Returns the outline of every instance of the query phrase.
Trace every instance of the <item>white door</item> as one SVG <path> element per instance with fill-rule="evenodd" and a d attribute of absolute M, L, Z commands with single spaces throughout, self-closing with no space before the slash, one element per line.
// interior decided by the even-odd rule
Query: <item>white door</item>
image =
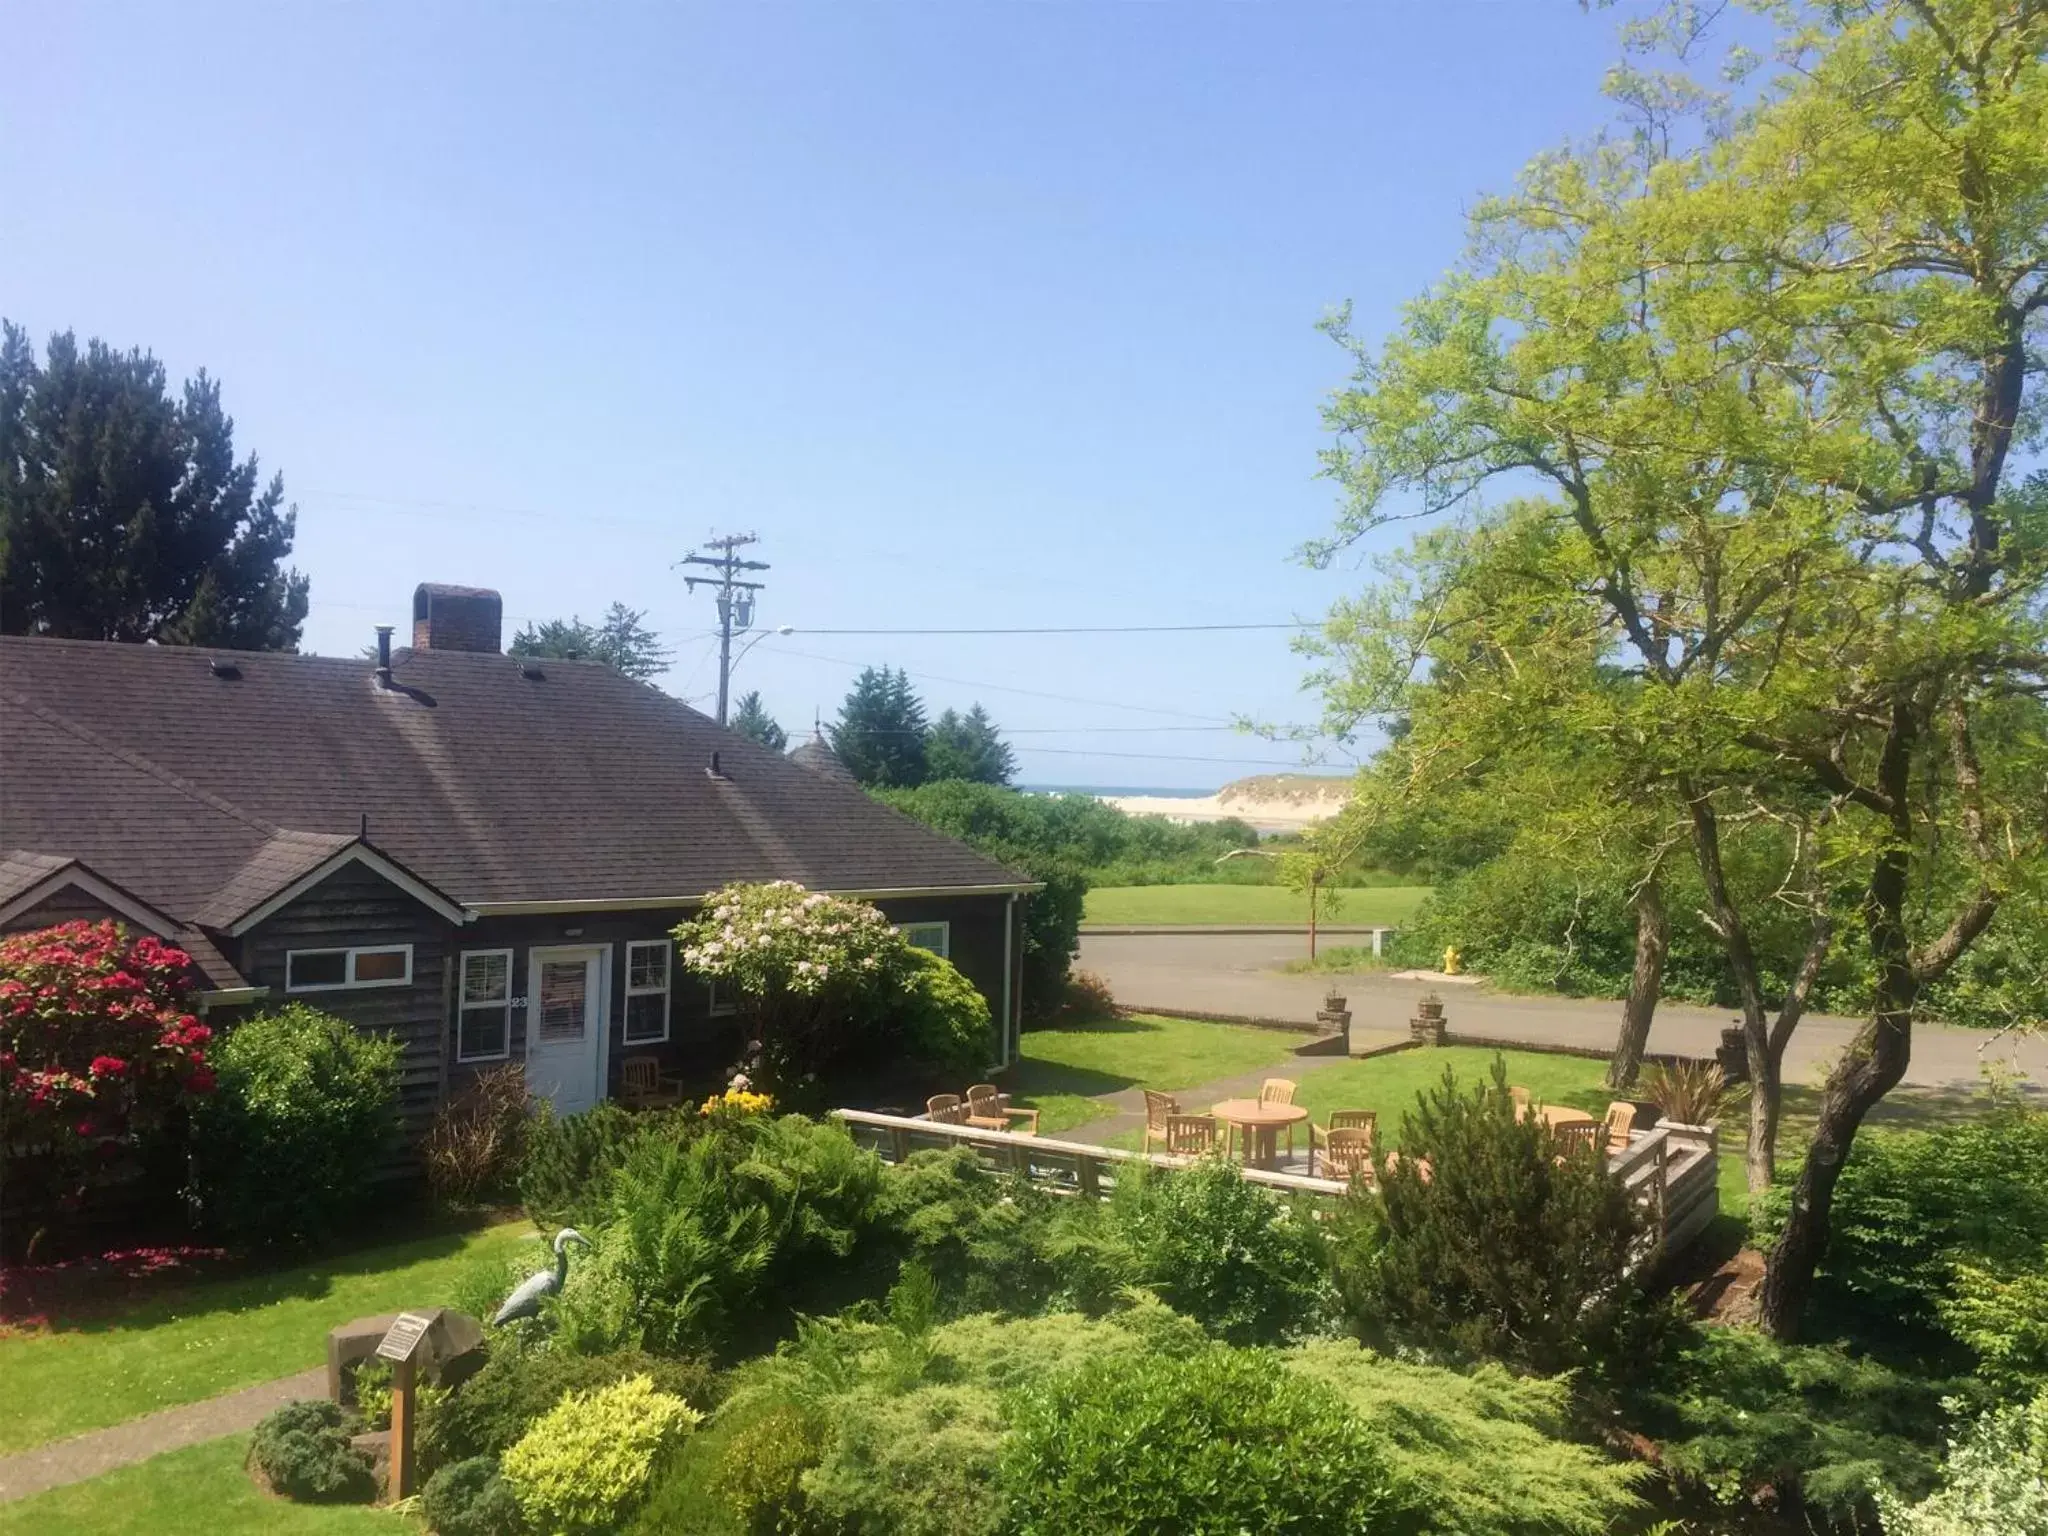
<path fill-rule="evenodd" d="M 569 1115 L 591 1107 L 601 1099 L 605 1010 L 604 948 L 576 946 L 532 949 L 530 956 L 526 1076 L 530 1093 L 550 1100 L 559 1115 Z"/>

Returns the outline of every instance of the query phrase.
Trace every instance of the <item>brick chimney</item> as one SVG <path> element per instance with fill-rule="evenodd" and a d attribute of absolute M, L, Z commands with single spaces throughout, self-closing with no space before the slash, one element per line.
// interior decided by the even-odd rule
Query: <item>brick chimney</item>
<path fill-rule="evenodd" d="M 437 583 L 420 583 L 413 598 L 413 649 L 497 653 L 502 649 L 502 599 L 497 591 Z"/>

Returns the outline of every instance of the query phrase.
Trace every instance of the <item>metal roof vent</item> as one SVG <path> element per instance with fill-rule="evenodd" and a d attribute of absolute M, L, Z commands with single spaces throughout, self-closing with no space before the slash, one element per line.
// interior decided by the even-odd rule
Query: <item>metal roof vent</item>
<path fill-rule="evenodd" d="M 219 657 L 209 659 L 209 669 L 212 676 L 224 680 L 238 680 L 242 675 L 240 667 L 230 659 Z"/>
<path fill-rule="evenodd" d="M 708 776 L 714 779 L 729 779 L 729 775 L 722 769 L 720 752 L 715 750 L 711 753 L 710 762 L 706 771 Z"/>
<path fill-rule="evenodd" d="M 545 676 L 544 670 L 538 661 L 528 660 L 523 662 L 520 669 L 522 677 L 528 680 L 537 682 L 544 680 Z"/>

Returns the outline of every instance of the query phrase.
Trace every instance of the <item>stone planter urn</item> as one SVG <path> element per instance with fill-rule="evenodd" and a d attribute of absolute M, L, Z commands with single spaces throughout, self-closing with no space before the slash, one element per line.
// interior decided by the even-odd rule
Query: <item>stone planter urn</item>
<path fill-rule="evenodd" d="M 1739 1026 L 1722 1029 L 1720 1045 L 1715 1055 L 1725 1082 L 1731 1086 L 1748 1081 L 1748 1064 L 1746 1040 L 1743 1029 Z"/>
<path fill-rule="evenodd" d="M 1434 993 L 1424 994 L 1417 1004 L 1418 1017 L 1425 1019 L 1439 1019 L 1443 1017 L 1444 1005 L 1441 997 Z"/>
<path fill-rule="evenodd" d="M 1348 1000 L 1347 996 L 1333 992 L 1327 994 L 1323 1001 L 1322 1012 L 1332 1014 L 1346 1013 Z"/>

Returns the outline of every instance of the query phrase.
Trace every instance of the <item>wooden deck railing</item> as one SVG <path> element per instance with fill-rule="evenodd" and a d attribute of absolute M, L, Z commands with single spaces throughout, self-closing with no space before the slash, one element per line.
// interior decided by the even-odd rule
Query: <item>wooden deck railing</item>
<path fill-rule="evenodd" d="M 916 1150 L 965 1146 L 987 1166 L 1041 1183 L 1055 1191 L 1097 1199 L 1114 1188 L 1119 1171 L 1139 1163 L 1164 1168 L 1186 1167 L 1189 1159 L 882 1113 L 840 1108 L 832 1112 L 860 1143 L 892 1162 L 901 1162 Z M 1610 1154 L 1609 1165 L 1646 1213 L 1648 1237 L 1642 1260 L 1673 1254 L 1693 1240 L 1717 1213 L 1717 1140 L 1714 1128 L 1668 1124 L 1632 1134 L 1628 1149 Z M 1247 1166 L 1240 1171 L 1247 1181 L 1275 1191 L 1339 1199 L 1350 1191 L 1347 1181 Z"/>

